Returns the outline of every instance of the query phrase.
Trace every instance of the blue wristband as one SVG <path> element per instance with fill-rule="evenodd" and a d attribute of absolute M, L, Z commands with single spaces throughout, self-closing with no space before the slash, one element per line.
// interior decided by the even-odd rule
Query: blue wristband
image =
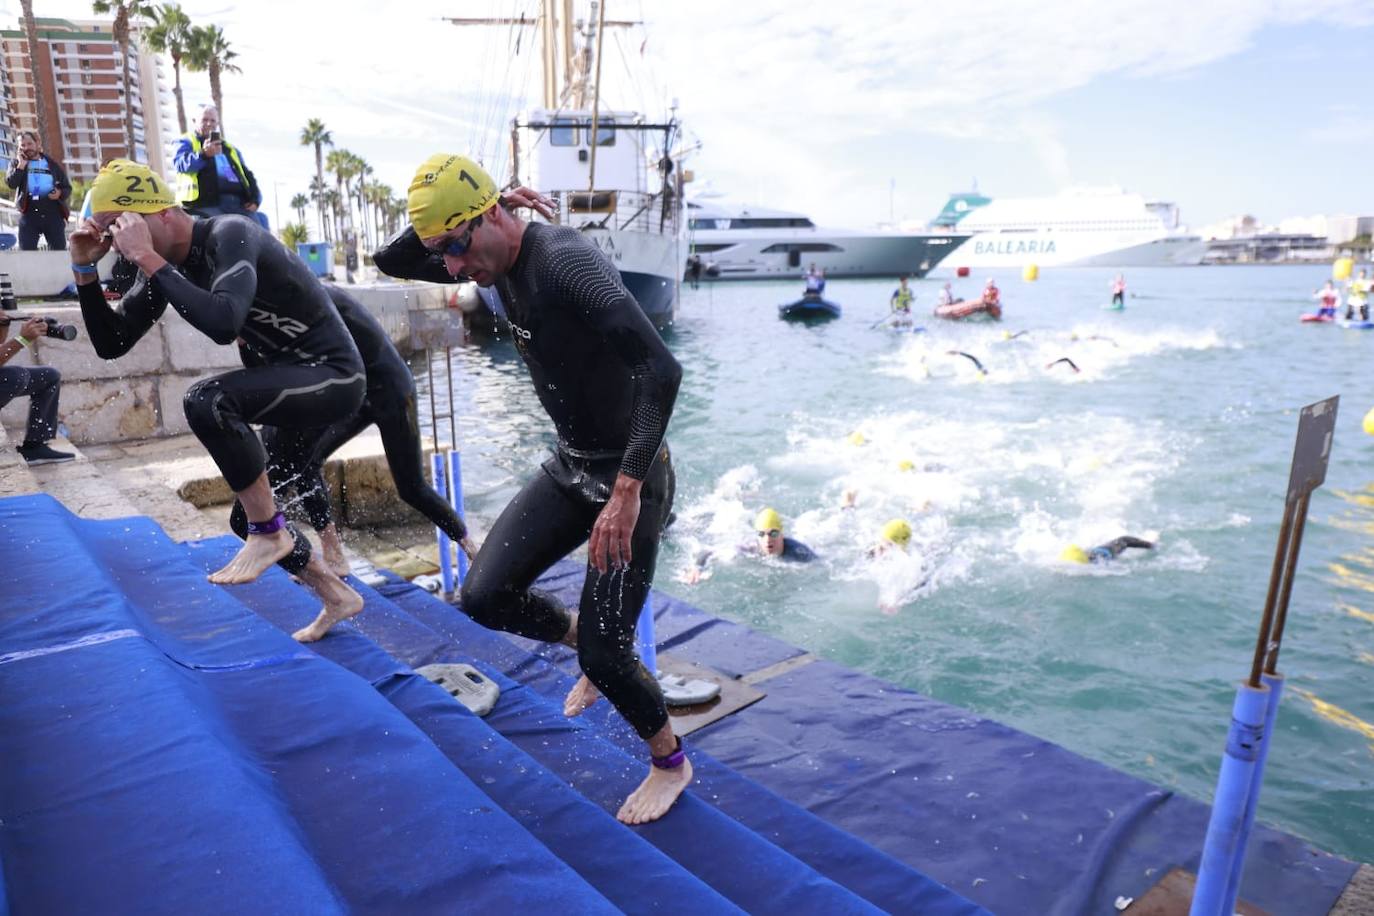
<path fill-rule="evenodd" d="M 73 262 L 71 266 L 73 271 L 78 274 L 87 275 L 97 274 L 98 269 L 96 264 L 78 264 Z"/>

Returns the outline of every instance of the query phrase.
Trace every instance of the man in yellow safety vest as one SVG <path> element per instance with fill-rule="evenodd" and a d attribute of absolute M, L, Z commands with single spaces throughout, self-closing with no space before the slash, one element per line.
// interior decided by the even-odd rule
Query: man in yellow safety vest
<path fill-rule="evenodd" d="M 202 110 L 198 127 L 180 139 L 174 158 L 177 175 L 177 201 L 184 209 L 198 216 L 211 216 L 229 213 L 240 213 L 258 219 L 256 212 L 261 201 L 261 194 L 253 174 L 246 166 L 238 149 L 221 138 L 218 111 L 214 106 L 207 106 Z"/>

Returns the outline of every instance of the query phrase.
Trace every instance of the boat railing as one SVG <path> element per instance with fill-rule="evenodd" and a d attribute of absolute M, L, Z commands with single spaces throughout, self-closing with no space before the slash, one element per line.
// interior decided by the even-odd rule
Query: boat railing
<path fill-rule="evenodd" d="M 634 231 L 652 234 L 677 235 L 680 225 L 680 210 L 670 197 L 666 198 L 663 192 L 648 193 L 637 191 L 610 189 L 591 190 L 559 190 L 545 193 L 554 198 L 560 206 L 553 222 L 581 229 L 609 229 L 617 231 Z"/>

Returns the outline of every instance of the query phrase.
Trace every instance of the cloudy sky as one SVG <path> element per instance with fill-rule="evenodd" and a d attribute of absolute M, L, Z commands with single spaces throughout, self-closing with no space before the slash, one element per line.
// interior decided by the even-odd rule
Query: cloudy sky
<path fill-rule="evenodd" d="M 661 117 L 675 98 L 690 141 L 697 184 L 745 201 L 808 212 L 827 224 L 862 226 L 890 218 L 925 219 L 935 215 L 949 192 L 976 186 L 993 197 L 1049 193 L 1066 186 L 1113 184 L 1180 203 L 1185 220 L 1197 226 L 1246 211 L 1267 220 L 1318 212 L 1374 214 L 1374 0 L 966 0 L 960 3 L 860 0 L 844 4 L 773 0 L 610 0 L 607 18 L 642 20 L 643 27 L 609 30 L 604 65 L 605 101 Z M 314 157 L 297 140 L 307 118 L 323 118 L 338 144 L 366 157 L 381 180 L 402 192 L 416 164 L 433 151 L 478 150 L 490 163 L 503 164 L 510 115 L 539 87 L 534 30 L 452 26 L 441 17 L 533 14 L 536 0 L 336 0 L 330 2 L 183 0 L 191 19 L 222 26 L 244 71 L 225 78 L 225 133 L 243 149 L 271 204 L 307 188 Z M 34 0 L 38 16 L 88 18 L 85 0 Z M 184 76 L 190 109 L 209 99 L 206 80 Z M 0 0 L 0 21 L 18 23 L 19 0 Z"/>

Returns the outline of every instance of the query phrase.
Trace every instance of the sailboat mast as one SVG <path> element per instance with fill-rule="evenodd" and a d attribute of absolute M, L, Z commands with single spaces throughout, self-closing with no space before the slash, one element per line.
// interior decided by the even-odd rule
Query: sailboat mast
<path fill-rule="evenodd" d="M 598 17 L 598 23 L 596 39 L 596 64 L 595 85 L 593 93 L 593 110 L 591 126 L 591 146 L 589 168 L 589 193 L 595 189 L 596 162 L 599 136 L 599 113 L 600 85 L 602 66 L 602 51 L 604 39 L 605 8 L 607 2 L 592 1 L 593 11 Z"/>

